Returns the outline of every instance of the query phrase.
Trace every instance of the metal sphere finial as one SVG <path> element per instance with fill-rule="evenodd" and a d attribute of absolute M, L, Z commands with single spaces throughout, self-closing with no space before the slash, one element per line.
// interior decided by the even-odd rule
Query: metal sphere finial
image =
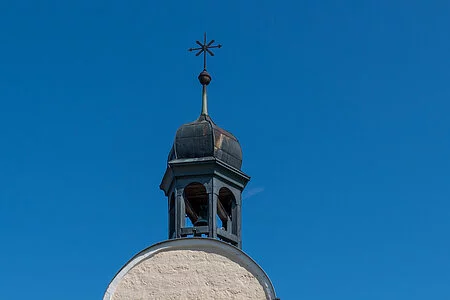
<path fill-rule="evenodd" d="M 202 85 L 206 85 L 207 87 L 211 81 L 211 77 L 209 73 L 205 70 L 203 70 L 199 75 L 198 77 L 199 81 Z"/>

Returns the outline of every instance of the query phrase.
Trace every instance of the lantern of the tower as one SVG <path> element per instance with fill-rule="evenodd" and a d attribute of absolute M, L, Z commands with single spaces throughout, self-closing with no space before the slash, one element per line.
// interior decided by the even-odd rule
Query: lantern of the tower
<path fill-rule="evenodd" d="M 242 192 L 250 178 L 240 170 L 242 162 L 242 151 L 239 143 L 233 135 L 217 126 L 208 115 L 202 115 L 196 121 L 181 126 L 177 131 L 174 143 L 169 155 L 166 171 L 160 186 L 168 198 L 169 224 L 169 239 L 193 236 L 201 236 L 221 239 L 241 248 L 241 214 Z"/>

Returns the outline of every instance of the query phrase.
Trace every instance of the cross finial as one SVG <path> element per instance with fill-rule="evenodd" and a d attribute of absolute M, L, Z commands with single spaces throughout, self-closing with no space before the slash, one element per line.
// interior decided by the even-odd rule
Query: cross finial
<path fill-rule="evenodd" d="M 201 47 L 187 49 L 189 50 L 188 51 L 199 51 L 194 55 L 198 56 L 203 53 L 204 63 L 204 69 L 205 71 L 207 66 L 206 61 L 207 53 L 211 55 L 212 56 L 214 56 L 214 53 L 209 49 L 216 48 L 221 48 L 222 46 L 221 44 L 215 45 L 212 44 L 216 41 L 215 40 L 211 40 L 208 44 L 207 42 L 206 31 L 204 34 L 204 39 L 203 43 L 197 40 L 196 43 Z"/>

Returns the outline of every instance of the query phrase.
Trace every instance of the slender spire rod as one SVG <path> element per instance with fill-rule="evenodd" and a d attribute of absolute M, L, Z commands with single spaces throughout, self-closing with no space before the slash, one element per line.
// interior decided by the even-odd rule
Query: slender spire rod
<path fill-rule="evenodd" d="M 204 34 L 204 39 L 203 43 L 197 40 L 196 43 L 201 47 L 187 49 L 190 51 L 199 51 L 194 55 L 198 56 L 203 53 L 203 70 L 198 77 L 199 80 L 202 85 L 202 110 L 201 115 L 208 115 L 207 106 L 207 92 L 206 88 L 208 84 L 209 84 L 211 80 L 211 76 L 209 74 L 206 70 L 207 66 L 207 54 L 214 56 L 214 53 L 209 49 L 216 48 L 221 48 L 222 44 L 214 45 L 215 40 L 211 40 L 208 44 L 207 42 L 206 31 Z"/>

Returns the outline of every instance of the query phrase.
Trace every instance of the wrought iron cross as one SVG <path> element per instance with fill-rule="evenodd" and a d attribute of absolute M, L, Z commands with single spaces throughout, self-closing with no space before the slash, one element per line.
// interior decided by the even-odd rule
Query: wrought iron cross
<path fill-rule="evenodd" d="M 191 48 L 187 50 L 190 51 L 195 51 L 200 50 L 194 55 L 198 56 L 203 53 L 204 63 L 204 70 L 206 70 L 206 61 L 207 53 L 211 55 L 212 56 L 214 56 L 214 53 L 209 49 L 216 48 L 220 48 L 223 46 L 220 44 L 216 45 L 212 45 L 215 41 L 216 40 L 212 40 L 208 43 L 207 44 L 206 31 L 204 34 L 204 39 L 203 44 L 199 41 L 197 39 L 196 43 L 201 47 L 195 48 Z"/>

